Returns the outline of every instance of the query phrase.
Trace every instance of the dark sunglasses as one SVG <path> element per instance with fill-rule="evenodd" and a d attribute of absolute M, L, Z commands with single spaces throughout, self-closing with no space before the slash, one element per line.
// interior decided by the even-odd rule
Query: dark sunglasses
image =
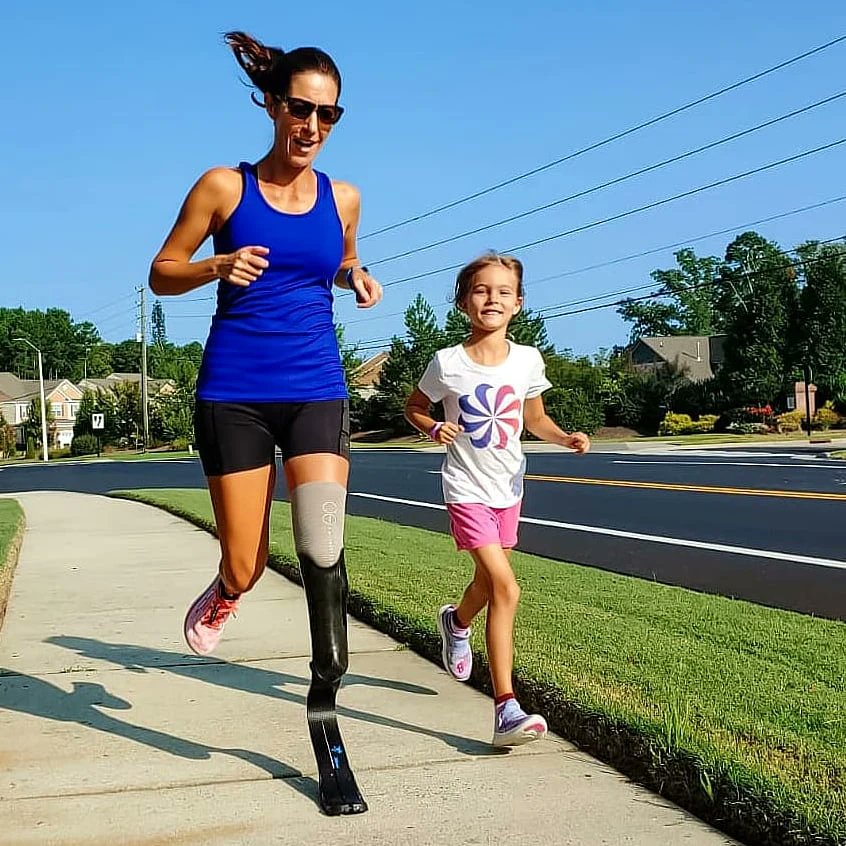
<path fill-rule="evenodd" d="M 307 120 L 316 109 L 319 123 L 326 125 L 335 125 L 340 119 L 345 109 L 337 105 L 319 105 L 311 101 L 295 97 L 286 96 L 281 98 L 284 103 L 289 114 L 297 120 Z"/>

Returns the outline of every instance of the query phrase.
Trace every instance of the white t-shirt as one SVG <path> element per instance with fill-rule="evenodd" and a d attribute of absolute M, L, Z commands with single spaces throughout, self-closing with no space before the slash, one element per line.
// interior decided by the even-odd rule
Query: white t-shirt
<path fill-rule="evenodd" d="M 443 499 L 448 503 L 482 503 L 495 508 L 508 508 L 522 499 L 525 464 L 520 439 L 523 428 L 523 406 L 526 399 L 537 397 L 552 386 L 545 376 L 545 366 L 539 351 L 533 347 L 509 343 L 509 352 L 505 362 L 496 366 L 485 366 L 475 363 L 461 344 L 440 350 L 429 364 L 417 387 L 435 403 L 443 400 L 446 420 L 457 424 L 464 429 L 447 449 L 442 468 Z"/>

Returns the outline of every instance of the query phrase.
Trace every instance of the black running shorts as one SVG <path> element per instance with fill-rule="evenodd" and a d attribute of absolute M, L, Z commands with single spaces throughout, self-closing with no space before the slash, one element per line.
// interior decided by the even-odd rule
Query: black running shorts
<path fill-rule="evenodd" d="M 206 476 L 217 476 L 274 464 L 276 445 L 281 449 L 283 462 L 295 456 L 318 453 L 330 453 L 349 458 L 349 401 L 341 399 L 298 403 L 239 403 L 198 400 L 195 409 L 195 437 Z"/>

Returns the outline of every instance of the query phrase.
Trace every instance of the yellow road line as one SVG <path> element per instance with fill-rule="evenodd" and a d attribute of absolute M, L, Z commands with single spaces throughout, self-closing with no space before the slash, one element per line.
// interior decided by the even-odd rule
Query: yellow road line
<path fill-rule="evenodd" d="M 527 474 L 526 480 L 575 484 L 649 489 L 717 494 L 817 500 L 846 501 L 846 494 L 760 489 L 690 485 L 622 480 L 615 480 Z"/>

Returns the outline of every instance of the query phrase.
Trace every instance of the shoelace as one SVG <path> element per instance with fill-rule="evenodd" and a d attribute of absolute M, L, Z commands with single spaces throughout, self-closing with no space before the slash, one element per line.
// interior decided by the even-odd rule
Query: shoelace
<path fill-rule="evenodd" d="M 233 602 L 217 597 L 213 602 L 203 619 L 203 624 L 213 628 L 218 628 L 224 624 L 228 618 L 230 614 L 237 618 Z"/>

